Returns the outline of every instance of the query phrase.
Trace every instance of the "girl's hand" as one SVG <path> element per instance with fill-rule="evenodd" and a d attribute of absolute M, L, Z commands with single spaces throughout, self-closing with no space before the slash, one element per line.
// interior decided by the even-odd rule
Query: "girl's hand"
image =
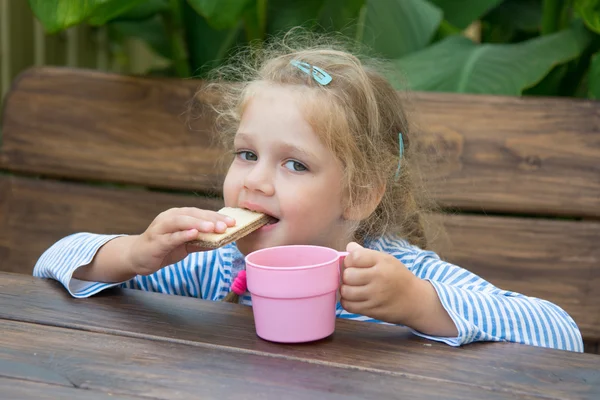
<path fill-rule="evenodd" d="M 347 250 L 350 254 L 345 258 L 340 291 L 342 307 L 349 312 L 363 315 L 386 322 L 408 326 L 416 330 L 430 335 L 447 336 L 457 336 L 456 327 L 443 307 L 435 290 L 430 283 L 417 277 L 404 266 L 401 262 L 391 255 L 374 250 L 366 249 L 353 242 L 348 244 Z"/>
<path fill-rule="evenodd" d="M 149 275 L 164 267 L 183 260 L 189 253 L 208 250 L 186 243 L 195 239 L 199 232 L 216 233 L 223 233 L 227 228 L 235 225 L 235 219 L 213 211 L 194 208 L 172 208 L 158 215 L 149 226 L 144 233 L 136 237 L 131 244 L 128 256 L 135 275 Z"/>

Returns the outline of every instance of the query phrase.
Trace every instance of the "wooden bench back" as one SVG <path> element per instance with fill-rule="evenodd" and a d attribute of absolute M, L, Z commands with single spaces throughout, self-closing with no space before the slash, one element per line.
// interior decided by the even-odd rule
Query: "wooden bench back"
<path fill-rule="evenodd" d="M 567 310 L 576 320 L 587 340 L 600 339 L 600 162 L 599 102 L 570 99 L 522 98 L 414 92 L 409 108 L 419 136 L 419 146 L 427 154 L 428 191 L 447 212 L 432 217 L 444 225 L 446 234 L 443 244 L 433 231 L 432 240 L 441 244 L 445 259 L 469 269 L 500 287 L 551 300 Z M 212 144 L 212 118 L 186 121 L 187 106 L 201 82 L 190 80 L 160 79 L 120 76 L 85 70 L 44 67 L 25 71 L 14 83 L 4 105 L 0 169 L 11 172 L 0 176 L 0 269 L 30 273 L 38 256 L 57 239 L 76 231 L 140 233 L 159 212 L 169 207 L 189 205 L 217 209 L 222 201 L 205 193 L 217 194 L 224 174 L 214 166 L 224 152 Z"/>

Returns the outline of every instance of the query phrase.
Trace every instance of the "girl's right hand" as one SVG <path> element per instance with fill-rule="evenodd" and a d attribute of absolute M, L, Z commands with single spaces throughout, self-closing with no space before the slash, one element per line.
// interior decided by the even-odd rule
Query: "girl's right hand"
<path fill-rule="evenodd" d="M 130 246 L 128 256 L 135 275 L 149 275 L 164 267 L 180 261 L 193 252 L 209 250 L 186 243 L 196 239 L 199 232 L 213 233 L 223 233 L 227 228 L 235 225 L 235 219 L 213 211 L 188 207 L 186 208 L 173 208 L 159 214 L 148 227 L 145 232 L 135 238 Z"/>

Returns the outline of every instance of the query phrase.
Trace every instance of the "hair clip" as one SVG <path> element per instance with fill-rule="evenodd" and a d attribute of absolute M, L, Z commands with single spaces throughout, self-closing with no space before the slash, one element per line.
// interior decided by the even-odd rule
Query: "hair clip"
<path fill-rule="evenodd" d="M 296 60 L 293 60 L 289 63 L 296 67 L 300 70 L 308 75 L 313 77 L 319 84 L 323 85 L 327 85 L 332 81 L 332 77 L 322 69 L 316 66 L 313 66 L 307 63 Z"/>
<path fill-rule="evenodd" d="M 401 132 L 398 134 L 399 142 L 399 155 L 398 166 L 395 175 L 395 180 L 397 181 L 400 175 L 401 170 L 401 166 L 404 150 L 404 146 L 402 133 Z"/>

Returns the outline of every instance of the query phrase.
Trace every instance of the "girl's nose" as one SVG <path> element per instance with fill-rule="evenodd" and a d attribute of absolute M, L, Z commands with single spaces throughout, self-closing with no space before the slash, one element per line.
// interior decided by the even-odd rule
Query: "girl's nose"
<path fill-rule="evenodd" d="M 269 196 L 274 195 L 274 189 L 272 171 L 270 171 L 268 166 L 264 164 L 258 163 L 249 171 L 244 180 L 244 186 L 247 190 L 259 192 L 264 195 Z"/>

